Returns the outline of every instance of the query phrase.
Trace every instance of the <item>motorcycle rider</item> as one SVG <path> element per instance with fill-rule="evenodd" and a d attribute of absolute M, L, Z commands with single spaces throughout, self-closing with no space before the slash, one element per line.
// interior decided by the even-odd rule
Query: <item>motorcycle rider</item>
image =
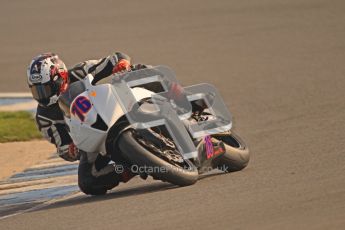
<path fill-rule="evenodd" d="M 33 97 L 38 103 L 36 118 L 36 122 L 39 129 L 43 134 L 46 139 L 56 146 L 58 155 L 67 161 L 73 161 L 80 160 L 78 170 L 78 184 L 81 191 L 87 194 L 95 195 L 102 194 L 116 186 L 121 182 L 126 182 L 134 176 L 128 169 L 120 174 L 115 172 L 115 166 L 108 164 L 110 159 L 94 153 L 87 153 L 77 149 L 72 140 L 68 132 L 68 128 L 64 121 L 63 114 L 57 102 L 60 94 L 64 92 L 71 83 L 81 80 L 90 72 L 94 77 L 93 84 L 95 84 L 100 80 L 118 72 L 130 70 L 131 68 L 130 57 L 123 53 L 117 52 L 113 54 L 98 60 L 90 60 L 82 62 L 69 69 L 67 69 L 63 61 L 55 53 L 46 53 L 36 56 L 31 62 L 27 70 L 27 78 Z M 145 67 L 145 65 L 137 65 L 137 68 Z"/>

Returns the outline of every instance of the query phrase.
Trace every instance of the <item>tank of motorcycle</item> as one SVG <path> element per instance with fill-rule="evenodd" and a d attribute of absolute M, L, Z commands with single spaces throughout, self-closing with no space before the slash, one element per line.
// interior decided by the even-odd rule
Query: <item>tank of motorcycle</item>
<path fill-rule="evenodd" d="M 103 154 L 106 154 L 105 143 L 109 128 L 112 127 L 117 120 L 125 114 L 120 105 L 115 91 L 111 84 L 92 85 L 93 76 L 90 74 L 80 82 L 71 85 L 70 90 L 67 94 L 71 97 L 66 99 L 64 104 L 59 102 L 60 107 L 68 107 L 68 109 L 63 109 L 65 114 L 65 120 L 70 130 L 70 135 L 77 147 L 82 150 L 88 152 L 99 152 Z M 142 98 L 151 96 L 153 92 L 140 88 L 131 89 L 138 100 Z"/>

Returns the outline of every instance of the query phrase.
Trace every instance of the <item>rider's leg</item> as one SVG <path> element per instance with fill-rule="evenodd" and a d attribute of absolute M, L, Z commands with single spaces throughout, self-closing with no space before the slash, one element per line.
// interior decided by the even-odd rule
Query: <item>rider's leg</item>
<path fill-rule="evenodd" d="M 126 182 L 131 179 L 135 175 L 129 173 L 125 169 L 122 173 L 120 172 L 116 172 L 114 165 L 108 164 L 110 160 L 98 154 L 92 153 L 86 153 L 81 151 L 80 161 L 78 169 L 78 183 L 80 190 L 86 194 L 94 195 L 98 195 L 105 194 L 109 190 L 117 186 L 121 182 Z"/>

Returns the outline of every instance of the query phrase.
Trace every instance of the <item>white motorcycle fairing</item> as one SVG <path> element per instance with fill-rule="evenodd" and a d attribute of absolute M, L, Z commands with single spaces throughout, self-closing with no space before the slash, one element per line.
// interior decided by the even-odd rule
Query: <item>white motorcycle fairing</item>
<path fill-rule="evenodd" d="M 105 142 L 107 137 L 108 131 L 116 122 L 120 118 L 125 114 L 120 105 L 117 94 L 111 84 L 92 85 L 93 76 L 89 74 L 80 82 L 84 85 L 85 89 L 76 96 L 70 104 L 69 109 L 70 116 L 65 116 L 65 121 L 70 129 L 69 132 L 71 137 L 78 148 L 84 151 L 89 152 L 101 153 L 102 155 L 106 154 Z M 131 90 L 137 101 L 152 96 L 153 92 L 145 89 L 137 87 L 132 89 Z"/>

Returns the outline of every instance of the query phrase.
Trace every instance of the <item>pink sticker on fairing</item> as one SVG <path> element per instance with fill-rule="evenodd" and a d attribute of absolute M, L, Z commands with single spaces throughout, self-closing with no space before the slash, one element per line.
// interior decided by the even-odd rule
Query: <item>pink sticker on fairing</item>
<path fill-rule="evenodd" d="M 206 150 L 206 155 L 207 159 L 211 158 L 214 154 L 214 150 L 213 145 L 211 138 L 211 136 L 209 135 L 204 138 Z"/>

